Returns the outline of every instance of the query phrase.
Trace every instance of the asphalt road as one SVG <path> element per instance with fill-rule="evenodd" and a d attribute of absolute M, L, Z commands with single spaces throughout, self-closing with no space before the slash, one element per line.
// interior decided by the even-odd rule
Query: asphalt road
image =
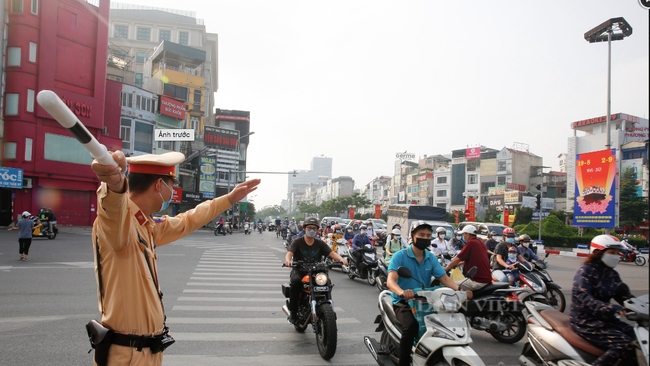
<path fill-rule="evenodd" d="M 198 231 L 177 242 L 158 248 L 159 275 L 167 309 L 168 323 L 177 342 L 166 351 L 163 364 L 167 366 L 188 365 L 374 365 L 374 361 L 363 344 L 362 336 L 374 334 L 378 290 L 359 279 L 353 281 L 339 271 L 332 271 L 334 305 L 338 316 L 338 345 L 336 354 L 330 362 L 323 361 L 318 353 L 311 327 L 303 334 L 298 333 L 288 324 L 281 308 L 285 301 L 279 285 L 288 280 L 288 269 L 280 267 L 285 251 L 281 241 L 272 233 L 238 234 L 216 237 L 210 231 Z M 63 228 L 56 240 L 34 239 L 27 262 L 19 261 L 17 231 L 0 230 L 0 361 L 0 365 L 92 365 L 84 324 L 92 318 L 99 319 L 89 230 Z M 487 365 L 516 365 L 524 340 L 514 345 L 501 344 L 485 332 L 473 331 L 474 348 Z M 551 277 L 561 285 L 569 302 L 572 279 L 582 259 L 551 255 L 549 259 Z M 640 295 L 648 292 L 648 268 L 622 262 L 617 269 L 634 294 Z"/>

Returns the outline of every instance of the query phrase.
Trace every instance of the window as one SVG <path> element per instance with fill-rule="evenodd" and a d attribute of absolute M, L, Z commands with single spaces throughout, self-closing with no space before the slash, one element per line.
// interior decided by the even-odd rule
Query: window
<path fill-rule="evenodd" d="M 122 148 L 127 150 L 131 150 L 131 120 L 129 119 L 122 118 L 121 120 L 120 133 L 120 137 L 122 140 Z"/>
<path fill-rule="evenodd" d="M 142 88 L 143 82 L 143 74 L 141 73 L 136 73 L 135 76 L 135 86 Z"/>
<path fill-rule="evenodd" d="M 171 94 L 174 98 L 186 101 L 188 100 L 188 89 L 184 87 L 176 85 L 166 83 L 164 86 L 163 90 L 163 94 L 167 94 L 167 93 Z"/>
<path fill-rule="evenodd" d="M 162 149 L 170 151 L 175 151 L 175 141 L 158 141 L 157 143 L 157 147 L 160 149 Z"/>
<path fill-rule="evenodd" d="M 92 158 L 84 147 L 71 137 L 48 133 L 45 134 L 44 155 L 46 160 L 65 162 L 88 165 L 88 164 L 92 163 Z"/>
<path fill-rule="evenodd" d="M 444 177 L 438 177 L 437 180 L 437 184 L 446 184 L 447 182 L 447 178 L 446 176 Z"/>
<path fill-rule="evenodd" d="M 194 90 L 193 105 L 193 109 L 198 110 L 202 109 L 201 108 L 201 97 L 202 93 L 201 90 L 196 89 Z"/>
<path fill-rule="evenodd" d="M 445 190 L 438 190 L 436 195 L 438 196 L 436 197 L 446 197 L 447 195 L 447 191 Z"/>
<path fill-rule="evenodd" d="M 8 47 L 7 64 L 7 66 L 20 66 L 21 64 L 21 48 L 19 47 Z"/>
<path fill-rule="evenodd" d="M 4 147 L 4 159 L 16 159 L 16 153 L 17 143 L 15 142 L 5 142 Z"/>
<path fill-rule="evenodd" d="M 27 106 L 26 108 L 28 112 L 34 112 L 34 103 L 35 91 L 30 89 L 28 89 L 27 94 Z"/>
<path fill-rule="evenodd" d="M 136 55 L 136 62 L 139 63 L 143 63 L 145 62 L 147 57 L 147 53 L 145 52 L 137 52 Z"/>
<path fill-rule="evenodd" d="M 150 41 L 151 39 L 151 29 L 149 28 L 142 28 L 138 27 L 137 30 L 137 40 Z"/>
<path fill-rule="evenodd" d="M 119 82 L 122 82 L 122 77 L 113 75 L 107 75 L 107 79 Z"/>
<path fill-rule="evenodd" d="M 146 105 L 146 110 L 150 112 L 153 112 L 152 107 L 152 100 L 149 98 L 146 99 L 147 107 Z"/>
<path fill-rule="evenodd" d="M 472 174 L 467 176 L 467 184 L 477 184 L 477 176 L 476 174 Z"/>
<path fill-rule="evenodd" d="M 506 171 L 506 166 L 507 162 L 505 161 L 498 161 L 497 164 L 497 171 Z"/>
<path fill-rule="evenodd" d="M 29 58 L 28 58 L 30 62 L 36 62 L 36 58 L 37 44 L 32 42 L 30 42 L 29 53 Z"/>
<path fill-rule="evenodd" d="M 6 100 L 5 115 L 18 115 L 19 94 L 15 93 L 6 93 Z"/>
<path fill-rule="evenodd" d="M 135 103 L 136 109 L 141 109 L 140 107 L 141 97 L 140 95 L 136 95 L 136 105 Z"/>
<path fill-rule="evenodd" d="M 37 15 L 38 15 L 38 0 L 31 0 L 31 13 Z"/>
<path fill-rule="evenodd" d="M 32 152 L 33 148 L 32 147 L 33 143 L 33 139 L 30 138 L 26 138 L 25 143 L 25 161 L 32 161 Z"/>
<path fill-rule="evenodd" d="M 190 116 L 190 129 L 194 129 L 195 131 L 195 137 L 199 135 L 200 125 L 200 121 L 199 117 L 195 116 Z"/>
<path fill-rule="evenodd" d="M 113 52 L 115 56 L 115 57 L 119 58 L 123 60 L 126 60 L 127 56 L 127 52 L 123 50 L 119 49 L 115 49 Z"/>
<path fill-rule="evenodd" d="M 160 42 L 165 41 L 171 41 L 171 30 L 160 30 L 159 33 L 159 40 Z"/>
<path fill-rule="evenodd" d="M 114 32 L 114 37 L 117 38 L 128 38 L 128 26 L 122 25 L 115 25 Z"/>
<path fill-rule="evenodd" d="M 179 33 L 178 43 L 184 45 L 188 45 L 189 43 L 189 32 L 181 31 Z"/>
<path fill-rule="evenodd" d="M 136 122 L 135 126 L 134 143 L 134 150 L 150 153 L 152 152 L 153 142 L 153 133 L 154 129 L 152 125 L 140 122 Z"/>
<path fill-rule="evenodd" d="M 497 179 L 497 186 L 504 185 L 506 184 L 506 176 L 498 176 Z"/>
<path fill-rule="evenodd" d="M 14 13 L 22 13 L 23 11 L 23 0 L 11 0 L 11 12 Z"/>
<path fill-rule="evenodd" d="M 121 92 L 121 106 L 131 108 L 132 106 L 132 94 L 123 92 L 122 94 Z"/>

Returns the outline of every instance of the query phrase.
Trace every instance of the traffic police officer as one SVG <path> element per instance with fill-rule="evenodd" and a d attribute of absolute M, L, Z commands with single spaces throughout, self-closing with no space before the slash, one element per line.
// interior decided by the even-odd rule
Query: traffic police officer
<path fill-rule="evenodd" d="M 96 159 L 91 166 L 101 183 L 97 193 L 98 210 L 92 233 L 98 288 L 99 308 L 102 314 L 102 324 L 114 332 L 108 351 L 108 365 L 162 365 L 162 352 L 154 347 L 152 342 L 167 334 L 162 298 L 158 284 L 156 247 L 175 241 L 198 229 L 256 189 L 261 180 L 251 180 L 240 184 L 226 195 L 201 203 L 193 209 L 173 217 L 165 216 L 155 222 L 151 214 L 166 209 L 173 195 L 172 185 L 179 182 L 175 179 L 175 166 L 184 160 L 184 155 L 176 151 L 160 155 L 148 155 L 126 158 L 120 150 L 111 154 L 119 167 L 102 165 Z M 125 175 L 127 160 L 129 164 L 128 180 Z"/>

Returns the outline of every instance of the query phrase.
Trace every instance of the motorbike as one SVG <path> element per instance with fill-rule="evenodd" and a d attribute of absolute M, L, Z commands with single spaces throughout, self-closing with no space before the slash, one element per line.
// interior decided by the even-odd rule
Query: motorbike
<path fill-rule="evenodd" d="M 358 247 L 357 251 L 361 251 L 361 262 L 357 263 L 357 257 L 350 252 L 349 259 L 349 268 L 347 273 L 349 278 L 354 280 L 356 276 L 366 280 L 370 286 L 375 286 L 375 282 L 374 271 L 377 267 L 378 263 L 375 246 L 372 244 L 366 244 L 362 247 Z"/>
<path fill-rule="evenodd" d="M 214 235 L 217 236 L 220 234 L 224 235 L 225 237 L 227 234 L 225 228 L 226 227 L 222 224 L 217 222 L 217 223 L 215 226 Z"/>
<path fill-rule="evenodd" d="M 281 235 L 284 241 L 285 239 L 286 241 L 287 235 L 288 230 L 286 226 L 283 225 L 281 228 Z"/>
<path fill-rule="evenodd" d="M 383 256 L 378 259 L 378 265 L 373 272 L 375 277 L 375 282 L 377 287 L 380 292 L 383 291 L 388 290 L 387 283 L 388 272 L 387 270 L 388 266 L 385 261 L 385 259 Z"/>
<path fill-rule="evenodd" d="M 622 262 L 627 262 L 634 263 L 638 266 L 643 266 L 646 262 L 646 258 L 642 256 L 641 256 L 639 251 L 636 249 L 626 255 L 624 253 L 620 252 L 619 253 L 619 261 Z"/>
<path fill-rule="evenodd" d="M 333 285 L 328 274 L 329 269 L 336 266 L 340 266 L 342 262 L 333 262 L 328 265 L 324 263 L 310 263 L 302 261 L 294 261 L 293 267 L 307 273 L 302 280 L 302 291 L 300 295 L 300 301 L 294 327 L 298 332 L 304 332 L 310 323 L 316 335 L 316 341 L 319 352 L 323 359 L 328 360 L 335 355 L 337 344 L 337 332 L 336 315 L 334 311 L 331 293 Z M 290 303 L 289 303 L 291 288 L 290 284 L 282 284 L 282 292 L 286 299 L 286 304 L 281 307 L 284 313 L 290 316 Z"/>
<path fill-rule="evenodd" d="M 48 222 L 42 222 L 36 217 L 31 217 L 34 222 L 34 227 L 40 230 L 34 230 L 31 237 L 46 237 L 50 240 L 55 239 L 58 233 L 58 229 L 56 224 L 53 224 L 51 232 L 50 230 Z M 38 232 L 38 234 L 35 233 Z"/>
<path fill-rule="evenodd" d="M 263 228 L 264 227 L 260 224 L 256 225 L 259 227 L 257 228 L 260 235 L 261 233 L 262 235 Z"/>
<path fill-rule="evenodd" d="M 348 258 L 348 243 L 345 239 L 341 238 L 335 241 L 331 240 L 331 234 L 329 234 L 326 242 L 331 249 L 344 258 Z M 347 265 L 341 265 L 341 269 L 343 273 L 347 273 L 348 267 Z M 325 258 L 326 265 L 327 264 L 333 263 L 334 260 L 329 257 Z"/>
<path fill-rule="evenodd" d="M 471 328 L 465 316 L 459 310 L 466 299 L 466 293 L 462 291 L 454 291 L 446 287 L 426 288 L 422 283 L 422 290 L 414 291 L 416 296 L 411 302 L 414 312 L 414 317 L 418 321 L 420 328 L 412 357 L 412 365 L 416 366 L 425 365 L 484 365 L 483 361 L 471 347 Z M 402 327 L 394 312 L 391 291 L 383 291 L 378 297 L 378 305 L 380 313 L 374 321 L 378 326 L 375 331 L 381 333 L 380 342 L 368 336 L 364 336 L 364 343 L 377 363 L 382 366 L 390 366 L 399 364 L 399 349 Z M 407 267 L 400 267 L 397 272 L 400 277 L 407 278 L 412 278 L 412 273 Z M 476 273 L 476 268 L 472 268 L 468 274 L 469 279 Z"/>
<path fill-rule="evenodd" d="M 250 224 L 251 223 L 246 222 L 244 225 L 244 234 L 249 234 L 251 233 Z"/>
<path fill-rule="evenodd" d="M 594 346 L 572 330 L 569 315 L 558 311 L 548 305 L 532 301 L 527 303 L 528 339 L 523 348 L 519 360 L 519 364 L 527 366 L 548 365 L 590 365 L 606 351 Z M 627 319 L 634 322 L 634 332 L 636 336 L 637 352 L 638 365 L 649 364 L 648 343 L 649 339 L 648 294 L 635 298 L 630 295 L 628 285 L 621 284 L 616 292 L 615 300 L 625 308 Z"/>
<path fill-rule="evenodd" d="M 523 303 L 530 301 L 535 301 L 548 304 L 547 295 L 546 297 L 547 289 L 545 282 L 537 275 L 533 271 L 533 265 L 528 262 L 520 263 L 518 262 L 514 265 L 519 273 L 517 278 L 515 278 L 515 286 L 520 284 L 520 287 L 513 287 L 515 296 Z M 506 274 L 501 270 L 492 270 L 492 277 L 498 282 L 508 282 Z"/>
<path fill-rule="evenodd" d="M 283 235 L 286 235 L 286 239 L 284 244 L 286 249 L 288 249 L 288 248 L 298 234 L 299 233 L 295 232 L 290 231 L 288 235 L 285 234 Z"/>
<path fill-rule="evenodd" d="M 276 227 L 275 224 L 271 223 L 270 225 L 269 223 L 267 230 L 270 231 L 275 231 Z"/>
<path fill-rule="evenodd" d="M 566 305 L 566 299 L 561 290 L 561 287 L 554 282 L 546 269 L 549 263 L 541 259 L 534 261 L 535 267 L 532 272 L 534 274 L 544 282 L 547 290 L 545 294 L 548 304 L 552 306 L 557 311 L 564 312 Z M 544 259 L 548 257 L 550 253 L 546 253 Z"/>

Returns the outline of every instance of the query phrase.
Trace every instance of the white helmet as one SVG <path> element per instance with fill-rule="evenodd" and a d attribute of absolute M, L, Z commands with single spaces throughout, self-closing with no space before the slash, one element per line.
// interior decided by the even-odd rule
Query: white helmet
<path fill-rule="evenodd" d="M 393 229 L 392 231 L 392 235 L 401 235 L 401 230 L 400 230 L 396 228 L 397 229 Z"/>
<path fill-rule="evenodd" d="M 436 233 L 445 232 L 446 234 L 446 229 L 443 227 L 439 227 L 436 229 Z"/>
<path fill-rule="evenodd" d="M 32 215 L 28 212 L 28 211 L 24 211 L 22 214 L 23 217 L 28 217 Z"/>
<path fill-rule="evenodd" d="M 475 227 L 472 225 L 468 225 L 464 227 L 461 232 L 464 233 L 468 233 L 472 235 L 476 235 L 476 227 Z"/>
<path fill-rule="evenodd" d="M 610 235 L 598 235 L 592 239 L 590 246 L 590 253 L 592 253 L 596 250 L 617 249 L 626 249 L 626 247 L 621 243 L 617 237 Z"/>

